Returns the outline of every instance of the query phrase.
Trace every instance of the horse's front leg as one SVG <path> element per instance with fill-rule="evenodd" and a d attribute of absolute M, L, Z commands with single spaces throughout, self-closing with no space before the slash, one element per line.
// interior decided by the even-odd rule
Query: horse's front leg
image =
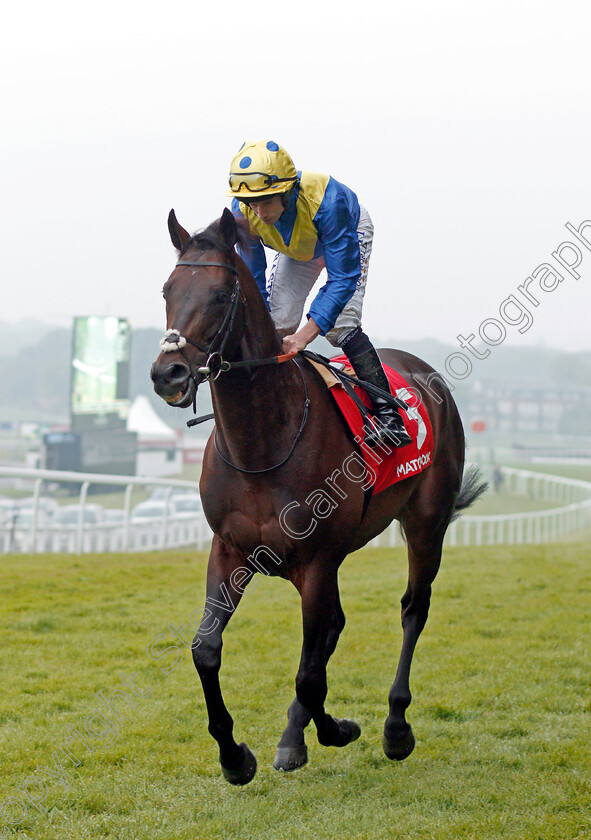
<path fill-rule="evenodd" d="M 344 746 L 358 738 L 361 730 L 356 722 L 344 719 L 336 719 L 327 714 L 324 707 L 327 691 L 326 666 L 333 611 L 326 606 L 336 604 L 338 597 L 337 575 L 338 565 L 333 558 L 321 557 L 302 569 L 302 576 L 299 587 L 302 599 L 303 633 L 302 654 L 296 680 L 296 694 L 298 703 L 310 714 L 315 723 L 319 742 L 325 746 Z"/>
<path fill-rule="evenodd" d="M 194 663 L 202 683 L 209 719 L 209 732 L 218 743 L 220 763 L 225 778 L 233 784 L 242 785 L 251 781 L 256 772 L 257 765 L 255 757 L 245 743 L 237 744 L 233 736 L 233 720 L 224 703 L 219 680 L 219 673 L 221 665 L 222 633 L 238 604 L 248 580 L 247 569 L 241 558 L 227 547 L 220 539 L 214 536 L 208 565 L 207 582 L 207 594 L 203 618 L 194 639 L 192 651 Z"/>

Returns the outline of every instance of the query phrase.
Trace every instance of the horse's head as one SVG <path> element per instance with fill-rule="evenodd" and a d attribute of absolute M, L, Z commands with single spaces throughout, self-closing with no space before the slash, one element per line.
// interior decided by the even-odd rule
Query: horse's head
<path fill-rule="evenodd" d="M 203 232 L 192 237 L 179 225 L 173 210 L 169 216 L 168 223 L 171 239 L 179 254 L 176 266 L 163 287 L 163 295 L 166 302 L 167 334 L 161 342 L 162 351 L 152 367 L 151 375 L 156 393 L 172 405 L 184 408 L 193 402 L 197 386 L 211 373 L 212 379 L 218 371 L 214 366 L 221 364 L 221 353 L 231 354 L 240 340 L 244 329 L 243 298 L 238 279 L 234 246 L 237 240 L 237 227 L 232 213 L 226 209 L 219 220 L 211 225 Z"/>

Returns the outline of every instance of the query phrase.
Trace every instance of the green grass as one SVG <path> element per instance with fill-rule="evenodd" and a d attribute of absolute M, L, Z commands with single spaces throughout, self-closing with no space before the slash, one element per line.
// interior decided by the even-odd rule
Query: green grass
<path fill-rule="evenodd" d="M 559 507 L 564 507 L 566 503 L 564 501 L 539 498 L 533 498 L 519 494 L 510 493 L 503 490 L 497 493 L 489 492 L 482 496 L 472 505 L 467 513 L 468 516 L 476 516 L 521 513 L 548 510 Z"/>
<path fill-rule="evenodd" d="M 561 476 L 584 481 L 591 481 L 591 464 L 569 463 L 557 463 L 553 462 L 543 463 L 530 462 L 512 463 L 506 465 L 518 469 L 523 469 L 528 471 Z"/>
<path fill-rule="evenodd" d="M 103 723 L 113 742 L 86 737 L 93 751 L 74 739 L 69 745 L 81 762 L 77 767 L 61 754 L 67 786 L 48 776 L 44 814 L 29 806 L 26 819 L 7 836 L 68 840 L 197 840 L 219 838 L 298 840 L 343 838 L 414 840 L 581 840 L 590 836 L 591 750 L 588 631 L 591 608 L 591 551 L 583 543 L 544 547 L 499 547 L 447 550 L 434 590 L 431 615 L 415 655 L 411 684 L 414 698 L 408 714 L 418 740 L 415 752 L 403 763 L 388 762 L 381 750 L 381 733 L 400 644 L 399 603 L 406 577 L 405 550 L 368 550 L 349 558 L 342 570 L 342 597 L 348 622 L 330 666 L 328 709 L 336 715 L 353 717 L 362 725 L 362 738 L 343 750 L 320 748 L 311 725 L 308 737 L 310 764 L 294 774 L 278 774 L 270 766 L 292 694 L 301 638 L 299 602 L 295 589 L 283 581 L 266 579 L 245 596 L 225 635 L 223 687 L 238 739 L 247 741 L 259 760 L 259 773 L 248 787 L 233 788 L 220 777 L 216 746 L 208 734 L 201 688 L 186 648 L 151 660 L 145 648 L 160 633 L 153 656 L 176 644 L 167 625 L 188 625 L 192 611 L 202 606 L 206 557 L 189 552 L 136 555 L 2 557 L 1 643 L 0 762 L 2 770 L 0 838 L 6 818 L 18 819 L 19 786 L 39 767 L 54 768 L 52 754 L 65 744 L 71 725 L 84 733 L 85 723 L 101 706 L 94 692 L 109 694 L 122 685 L 118 674 L 135 672 L 137 686 L 150 695 L 134 697 L 135 709 L 120 701 L 118 732 Z M 32 797 L 41 796 L 42 788 L 31 785 Z M 91 719 L 99 735 L 99 718 Z"/>
<path fill-rule="evenodd" d="M 468 512 L 467 516 L 476 516 L 533 512 L 562 507 L 566 504 L 563 500 L 536 498 L 508 492 L 504 487 L 500 492 L 496 493 L 491 490 L 477 500 Z M 591 481 L 591 465 L 581 464 L 534 464 L 528 463 L 512 463 L 506 465 L 519 469 L 587 481 Z"/>

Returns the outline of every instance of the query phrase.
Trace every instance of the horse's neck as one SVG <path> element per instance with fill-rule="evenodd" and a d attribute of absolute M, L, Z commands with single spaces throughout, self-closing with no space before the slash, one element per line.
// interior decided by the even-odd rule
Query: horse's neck
<path fill-rule="evenodd" d="M 216 418 L 217 441 L 240 466 L 257 469 L 266 467 L 294 436 L 301 420 L 304 401 L 304 389 L 302 376 L 293 361 L 280 364 L 237 369 L 221 375 L 212 386 L 212 396 Z M 268 311 L 256 283 L 244 265 L 238 264 L 241 289 L 246 299 L 244 332 L 236 355 L 241 361 L 273 358 L 281 354 L 282 346 Z"/>
<path fill-rule="evenodd" d="M 268 310 L 255 280 L 240 256 L 236 255 L 235 259 L 240 287 L 246 302 L 246 323 L 241 343 L 240 352 L 244 359 L 266 358 L 279 355 L 282 351 L 281 343 Z"/>

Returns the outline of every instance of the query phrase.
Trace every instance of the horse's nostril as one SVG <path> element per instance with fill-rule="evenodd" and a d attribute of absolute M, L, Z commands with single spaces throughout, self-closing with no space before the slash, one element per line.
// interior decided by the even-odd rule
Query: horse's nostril
<path fill-rule="evenodd" d="M 175 383 L 180 382 L 184 382 L 187 377 L 188 377 L 189 373 L 187 366 L 180 363 L 175 363 L 170 366 L 166 372 L 167 377 L 169 381 Z"/>
<path fill-rule="evenodd" d="M 170 385 L 177 385 L 185 382 L 190 374 L 188 367 L 182 363 L 177 362 L 164 365 L 156 363 L 152 365 L 150 376 L 154 383 Z"/>

